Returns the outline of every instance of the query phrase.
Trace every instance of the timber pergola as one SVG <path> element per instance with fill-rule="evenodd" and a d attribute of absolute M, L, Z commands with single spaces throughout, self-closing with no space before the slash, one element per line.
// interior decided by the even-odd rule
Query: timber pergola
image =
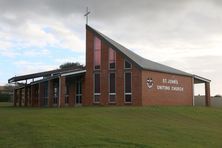
<path fill-rule="evenodd" d="M 205 78 L 195 75 L 193 75 L 193 80 L 194 80 L 193 84 L 199 84 L 204 83 L 205 87 L 205 104 L 206 106 L 210 106 L 210 84 L 211 80 Z M 193 104 L 194 106 L 194 101 Z"/>

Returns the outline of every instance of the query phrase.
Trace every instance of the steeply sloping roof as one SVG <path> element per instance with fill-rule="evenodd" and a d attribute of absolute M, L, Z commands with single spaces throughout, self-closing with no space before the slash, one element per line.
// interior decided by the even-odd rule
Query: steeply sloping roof
<path fill-rule="evenodd" d="M 154 71 L 162 72 L 167 73 L 182 75 L 188 76 L 192 76 L 193 75 L 188 73 L 174 68 L 161 64 L 158 63 L 144 58 L 135 53 L 118 43 L 106 36 L 98 31 L 87 25 L 86 28 L 92 31 L 98 35 L 102 38 L 112 46 L 114 47 L 114 49 L 119 51 L 127 57 L 134 62 L 140 67 L 143 69 Z"/>

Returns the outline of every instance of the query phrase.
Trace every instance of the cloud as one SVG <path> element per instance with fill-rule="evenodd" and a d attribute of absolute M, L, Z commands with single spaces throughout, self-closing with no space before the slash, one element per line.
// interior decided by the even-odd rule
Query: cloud
<path fill-rule="evenodd" d="M 174 60 L 166 61 L 165 62 L 166 64 L 179 69 L 182 67 L 183 67 L 182 71 L 183 70 L 190 72 L 192 74 L 198 75 L 206 78 L 211 80 L 211 91 L 213 95 L 218 93 L 221 94 L 222 78 L 221 80 L 222 70 L 221 68 L 219 68 L 222 63 L 222 57 L 221 55 L 215 56 L 211 56 L 205 55 L 207 56 L 188 57 L 186 57 L 182 58 L 179 62 L 179 60 L 175 62 Z M 196 94 L 204 94 L 204 87 L 203 85 L 199 86 L 197 84 L 196 89 Z"/>
<path fill-rule="evenodd" d="M 94 0 L 40 0 L 36 1 L 32 0 L 0 0 L 0 56 L 23 59 L 29 56 L 39 56 L 39 61 L 41 61 L 41 55 L 56 57 L 53 48 L 58 48 L 64 51 L 64 53 L 68 50 L 73 52 L 73 57 L 69 54 L 53 61 L 58 64 L 68 61 L 77 61 L 84 62 L 85 38 L 85 20 L 84 15 L 86 6 L 88 6 L 91 12 L 89 18 L 90 25 L 111 38 L 142 56 L 149 59 L 193 73 L 212 79 L 212 83 L 213 93 L 222 93 L 219 89 L 221 82 L 221 72 L 218 68 L 221 64 L 220 60 L 222 55 L 222 2 L 218 0 L 188 0 L 184 1 L 180 0 L 142 0 L 138 1 L 132 0 L 114 0 L 110 1 Z M 28 63 L 22 62 L 21 66 L 17 65 L 18 73 L 27 65 L 29 70 L 28 72 L 35 71 L 32 66 L 41 67 L 37 70 L 45 70 L 52 66 L 47 63 L 40 62 L 26 61 Z M 49 65 L 44 67 L 43 65 Z"/>
<path fill-rule="evenodd" d="M 39 62 L 33 62 L 22 60 L 14 62 L 15 68 L 19 69 L 18 70 L 16 75 L 21 75 L 33 73 L 39 72 L 43 71 L 56 69 L 57 66 L 55 65 L 50 65 L 45 63 Z"/>
<path fill-rule="evenodd" d="M 26 18 L 26 21 L 19 25 L 14 26 L 11 24 L 12 26 L 4 24 L 6 22 L 0 20 L 0 26 L 1 30 L 0 39 L 1 39 L 0 43 L 0 50 L 4 52 L 0 55 L 6 56 L 13 57 L 17 56 L 12 52 L 17 53 L 17 49 L 22 50 L 20 49 L 36 48 L 40 49 L 45 50 L 45 48 L 52 47 L 64 49 L 73 51 L 81 53 L 84 52 L 84 39 L 72 30 L 72 28 L 68 28 L 63 22 L 59 22 L 56 18 L 49 18 L 47 19 L 42 17 L 38 15 L 33 15 L 34 19 L 30 18 Z M 50 31 L 46 31 L 46 27 L 48 30 L 52 30 Z M 26 51 L 29 52 L 30 54 L 30 51 Z"/>
<path fill-rule="evenodd" d="M 85 65 L 85 56 L 80 56 L 72 57 L 66 56 L 68 57 L 59 58 L 55 59 L 55 62 L 59 65 L 63 64 L 67 62 L 79 62 L 81 64 Z"/>

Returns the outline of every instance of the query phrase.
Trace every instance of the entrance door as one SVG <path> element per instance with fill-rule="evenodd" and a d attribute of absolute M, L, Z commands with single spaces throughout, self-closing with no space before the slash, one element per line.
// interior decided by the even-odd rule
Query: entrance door
<path fill-rule="evenodd" d="M 77 105 L 81 105 L 82 103 L 82 84 L 81 80 L 77 80 L 76 83 L 76 91 L 75 104 Z"/>

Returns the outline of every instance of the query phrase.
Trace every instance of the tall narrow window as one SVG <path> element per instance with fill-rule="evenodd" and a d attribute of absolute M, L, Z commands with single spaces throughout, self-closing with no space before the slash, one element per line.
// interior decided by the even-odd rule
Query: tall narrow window
<path fill-rule="evenodd" d="M 109 68 L 111 69 L 115 69 L 116 65 L 116 52 L 111 48 L 109 48 Z"/>
<path fill-rule="evenodd" d="M 57 104 L 58 102 L 59 91 L 58 87 L 58 83 L 57 82 L 54 86 L 54 91 L 53 100 L 53 104 Z"/>
<path fill-rule="evenodd" d="M 100 69 L 101 61 L 101 40 L 97 37 L 95 35 L 94 40 L 94 69 L 96 70 Z"/>
<path fill-rule="evenodd" d="M 116 86 L 115 73 L 110 73 L 109 76 L 109 101 L 110 103 L 114 103 L 116 100 L 115 101 L 116 95 L 116 88 L 115 84 Z"/>
<path fill-rule="evenodd" d="M 82 104 L 82 81 L 81 80 L 77 80 L 76 85 L 76 101 L 75 102 L 77 105 Z"/>
<path fill-rule="evenodd" d="M 46 106 L 48 105 L 48 84 L 46 82 L 44 85 L 44 103 L 43 101 L 45 107 Z"/>
<path fill-rule="evenodd" d="M 99 103 L 100 101 L 100 73 L 94 73 L 94 103 Z"/>
<path fill-rule="evenodd" d="M 69 86 L 67 84 L 65 87 L 65 104 L 68 104 L 69 102 Z"/>
<path fill-rule="evenodd" d="M 125 83 L 125 102 L 128 103 L 132 102 L 132 98 L 131 85 L 131 72 L 125 72 L 125 79 L 124 77 Z"/>
<path fill-rule="evenodd" d="M 127 60 L 125 60 L 124 68 L 127 69 L 131 69 L 131 63 Z"/>

